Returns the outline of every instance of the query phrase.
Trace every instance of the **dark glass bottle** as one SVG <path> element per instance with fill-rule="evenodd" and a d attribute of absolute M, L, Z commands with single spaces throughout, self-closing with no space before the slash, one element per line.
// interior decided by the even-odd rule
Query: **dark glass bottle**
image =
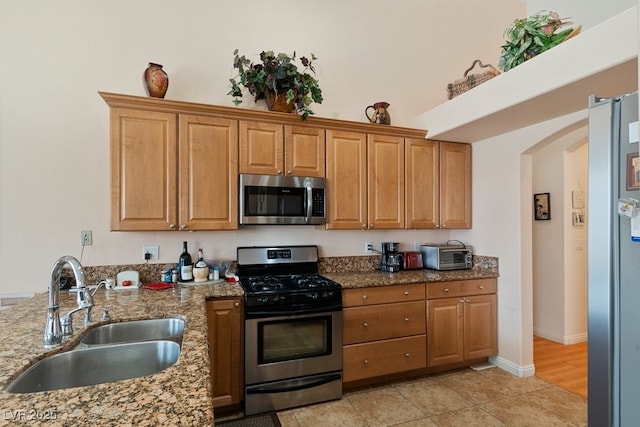
<path fill-rule="evenodd" d="M 185 240 L 183 243 L 183 251 L 179 258 L 178 267 L 178 280 L 182 282 L 188 282 L 193 281 L 193 265 L 191 256 L 188 251 L 187 247 L 187 243 Z"/>

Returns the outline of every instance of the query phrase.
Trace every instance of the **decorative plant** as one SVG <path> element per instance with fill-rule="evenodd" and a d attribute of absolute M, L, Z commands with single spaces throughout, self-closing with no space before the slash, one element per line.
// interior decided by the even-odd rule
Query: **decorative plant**
<path fill-rule="evenodd" d="M 507 71 L 539 54 L 556 46 L 562 42 L 572 33 L 573 29 L 569 28 L 556 32 L 562 27 L 571 24 L 558 16 L 557 12 L 547 11 L 542 11 L 524 19 L 517 19 L 506 29 L 504 34 L 506 42 L 502 47 L 501 56 L 499 66 L 502 70 Z"/>
<path fill-rule="evenodd" d="M 234 52 L 234 68 L 238 70 L 238 75 L 230 79 L 231 89 L 228 94 L 234 98 L 233 104 L 240 105 L 243 94 L 241 85 L 247 88 L 256 101 L 267 98 L 267 91 L 273 91 L 278 97 L 285 96 L 287 103 L 293 103 L 296 111 L 301 115 L 303 121 L 313 112 L 309 106 L 314 102 L 319 104 L 323 102 L 322 92 L 315 77 L 315 70 L 312 62 L 317 59 L 315 55 L 311 53 L 311 60 L 303 56 L 298 59 L 304 68 L 300 71 L 295 63 L 296 57 L 295 51 L 292 56 L 279 52 L 276 56 L 273 51 L 263 51 L 260 55 L 260 62 L 254 63 L 243 55 L 239 56 L 237 48 Z"/>

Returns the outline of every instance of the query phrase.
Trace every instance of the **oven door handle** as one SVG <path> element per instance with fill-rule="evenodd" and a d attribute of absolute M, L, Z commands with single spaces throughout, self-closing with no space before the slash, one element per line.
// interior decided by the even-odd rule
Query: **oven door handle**
<path fill-rule="evenodd" d="M 246 392 L 248 394 L 259 394 L 276 393 L 297 391 L 314 387 L 315 387 L 342 379 L 342 373 L 333 373 L 331 374 L 324 375 L 319 379 L 315 378 L 301 381 L 300 384 L 293 386 L 271 386 L 267 385 L 263 386 L 255 386 L 247 387 Z"/>
<path fill-rule="evenodd" d="M 312 208 L 313 204 L 312 193 L 312 187 L 307 185 L 306 190 L 306 198 L 307 202 L 306 211 L 305 223 L 309 224 L 311 222 L 312 216 Z"/>

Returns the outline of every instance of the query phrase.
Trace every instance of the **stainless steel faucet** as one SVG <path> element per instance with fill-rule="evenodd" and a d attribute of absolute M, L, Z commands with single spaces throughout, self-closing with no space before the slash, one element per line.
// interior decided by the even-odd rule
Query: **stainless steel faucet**
<path fill-rule="evenodd" d="M 82 294 L 83 304 L 86 304 L 86 295 L 88 295 L 91 306 L 93 306 L 93 302 L 90 293 L 86 293 L 84 274 L 83 269 L 80 263 L 75 257 L 66 255 L 60 258 L 54 262 L 51 271 L 49 285 L 49 294 L 47 312 L 47 317 L 44 335 L 44 345 L 48 348 L 57 346 L 61 344 L 63 336 L 59 310 L 59 299 L 60 285 L 59 281 L 62 269 L 67 264 L 69 264 L 74 274 L 78 291 L 78 304 L 80 304 L 81 292 Z"/>
<path fill-rule="evenodd" d="M 77 287 L 77 308 L 70 311 L 61 319 L 61 323 L 63 336 L 71 336 L 73 333 L 73 322 L 72 315 L 78 311 L 85 309 L 85 317 L 84 321 L 85 325 L 91 322 L 91 311 L 94 305 L 93 297 L 102 285 L 106 285 L 104 281 L 100 281 L 93 292 L 87 290 L 85 286 L 81 287 Z"/>

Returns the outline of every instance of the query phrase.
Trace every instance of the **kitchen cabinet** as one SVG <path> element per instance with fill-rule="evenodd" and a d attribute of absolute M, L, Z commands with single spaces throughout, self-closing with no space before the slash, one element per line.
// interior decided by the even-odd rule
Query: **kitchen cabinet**
<path fill-rule="evenodd" d="M 240 173 L 276 175 L 325 177 L 325 136 L 324 129 L 313 127 L 296 126 L 254 121 L 240 121 Z"/>
<path fill-rule="evenodd" d="M 329 210 L 327 229 L 404 229 L 404 138 L 396 136 L 327 130 L 327 167 Z"/>
<path fill-rule="evenodd" d="M 406 195 L 406 228 L 411 229 L 439 228 L 458 229 L 471 228 L 471 146 L 467 144 L 462 144 L 427 140 L 407 139 L 405 151 Z"/>
<path fill-rule="evenodd" d="M 496 279 L 479 279 L 475 280 L 435 283 L 431 283 L 426 286 L 427 300 L 427 366 L 431 367 L 456 363 L 486 357 L 497 353 L 497 316 Z"/>
<path fill-rule="evenodd" d="M 237 228 L 237 121 L 214 117 L 112 108 L 111 113 L 111 185 L 112 197 L 111 230 L 220 230 Z"/>
<path fill-rule="evenodd" d="M 213 404 L 214 408 L 236 405 L 241 402 L 243 395 L 243 364 L 242 337 L 243 307 L 241 298 L 231 298 L 227 299 L 215 299 L 207 301 L 208 340 L 211 369 L 211 379 L 213 394 Z"/>
<path fill-rule="evenodd" d="M 415 284 L 384 287 L 343 290 L 343 379 L 345 383 L 424 368 L 426 363 L 425 289 L 424 284 Z"/>

